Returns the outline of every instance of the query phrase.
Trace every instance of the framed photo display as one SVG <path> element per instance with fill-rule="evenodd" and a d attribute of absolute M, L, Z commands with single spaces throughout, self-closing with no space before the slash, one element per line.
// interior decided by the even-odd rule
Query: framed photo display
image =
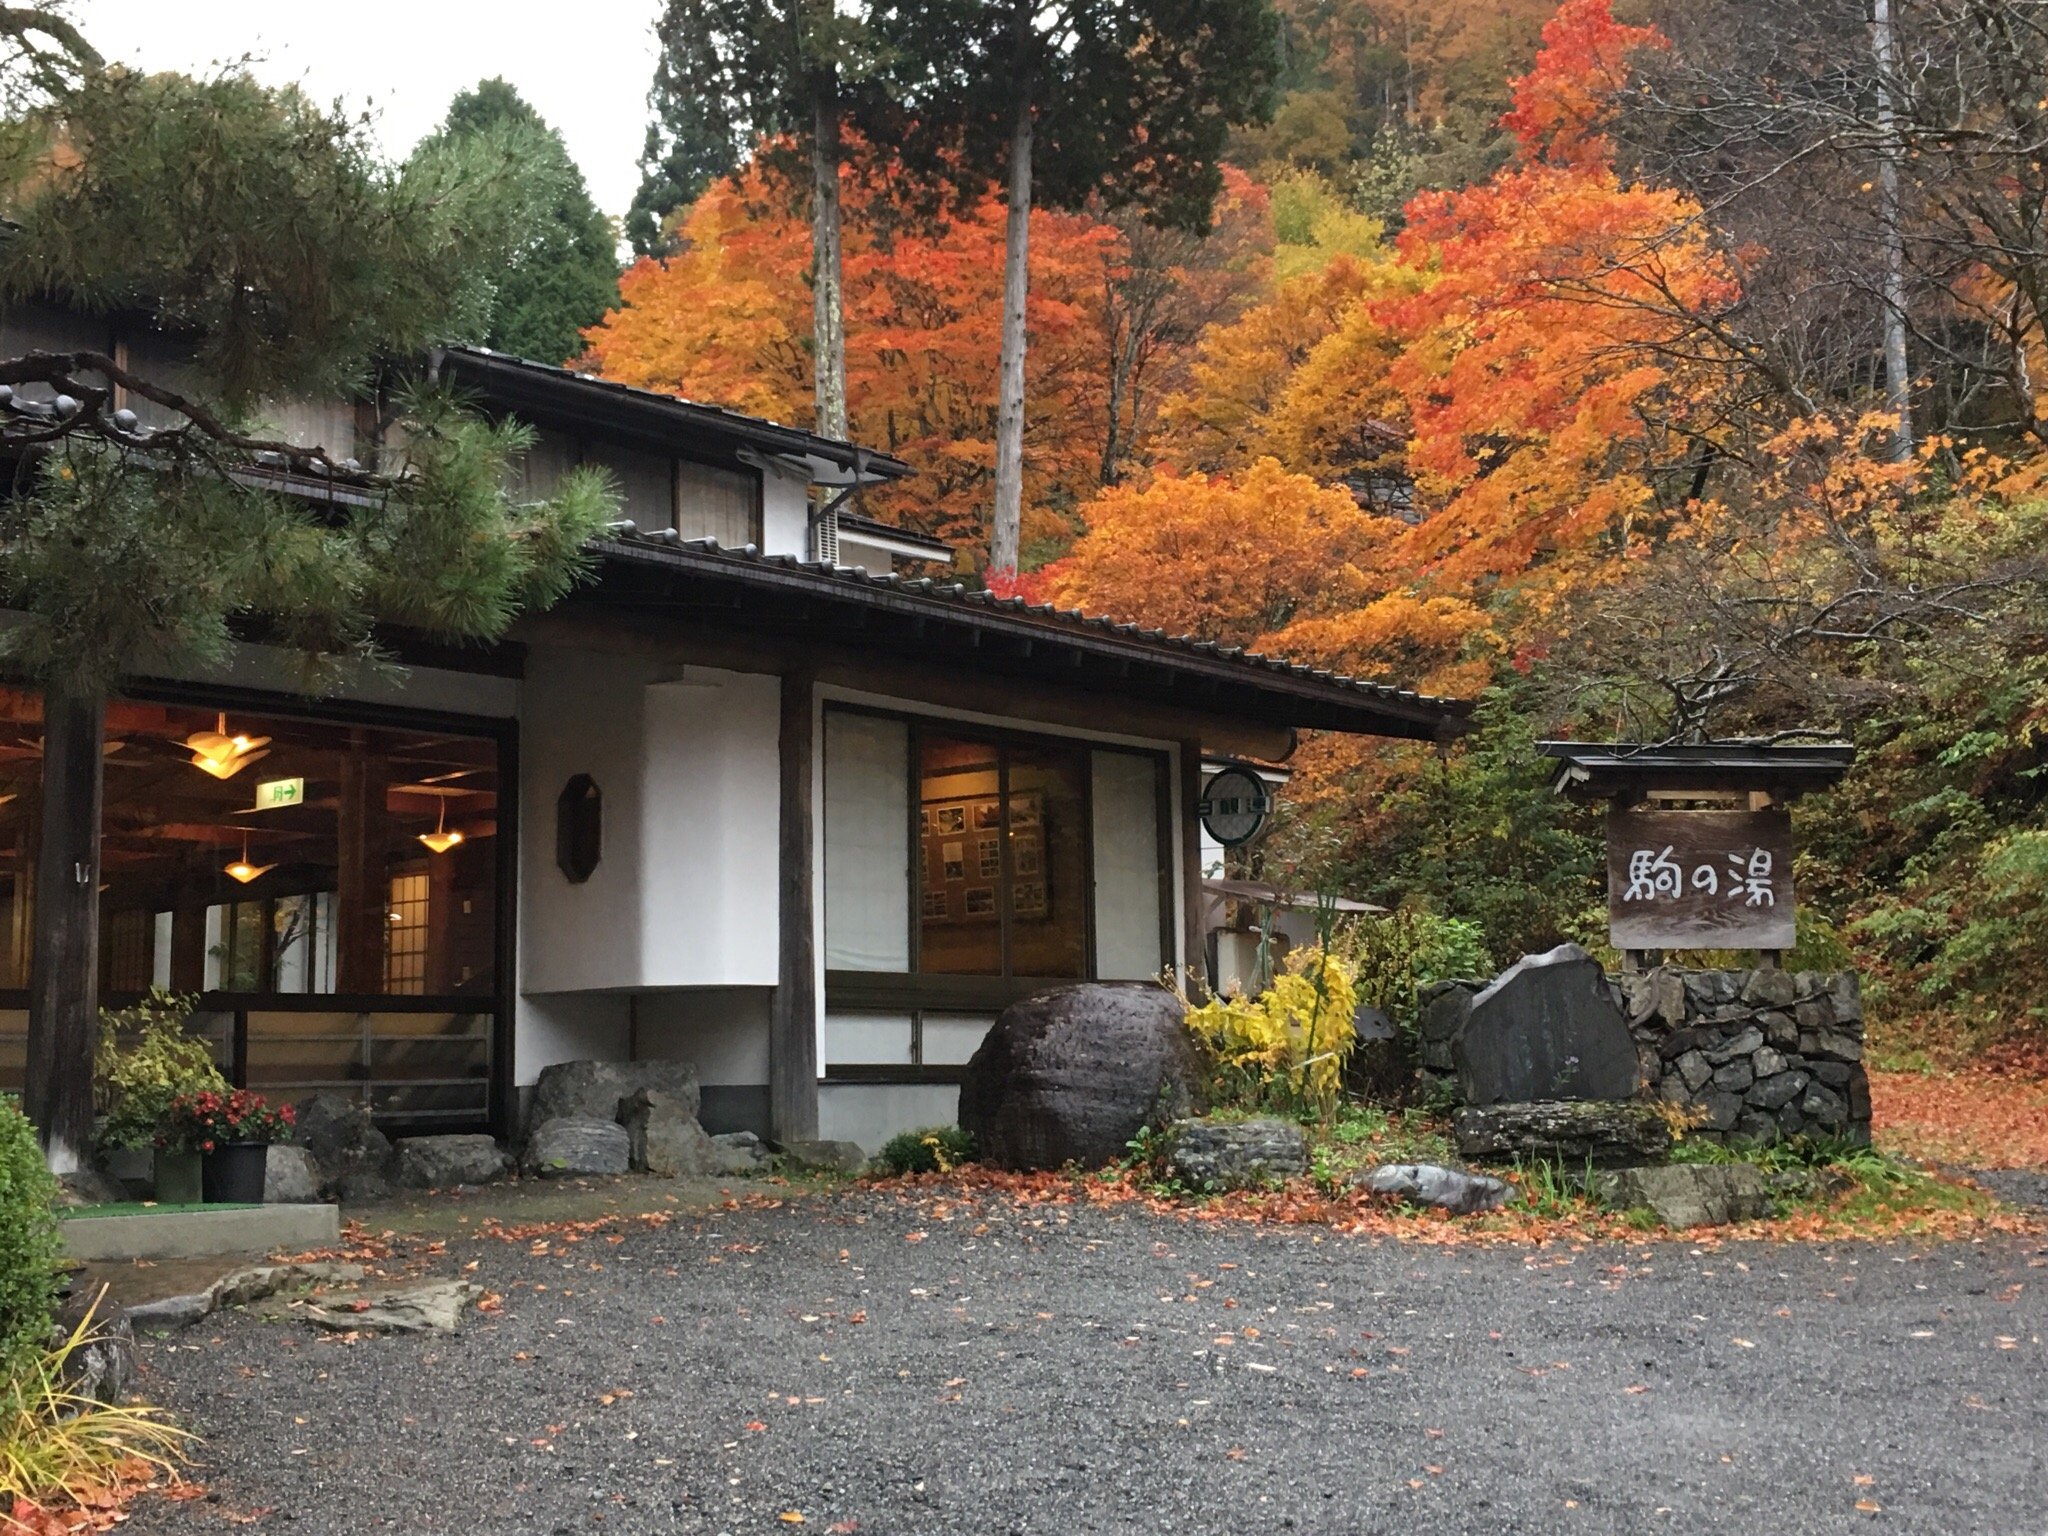
<path fill-rule="evenodd" d="M 929 803 L 921 809 L 919 821 L 922 879 L 921 914 L 926 923 L 993 924 L 1000 920 L 999 892 L 1002 882 L 1002 806 L 996 795 Z M 1011 794 L 1009 909 L 1017 919 L 1046 919 L 1049 915 L 1048 887 L 1045 877 L 1043 797 L 1032 791 Z"/>

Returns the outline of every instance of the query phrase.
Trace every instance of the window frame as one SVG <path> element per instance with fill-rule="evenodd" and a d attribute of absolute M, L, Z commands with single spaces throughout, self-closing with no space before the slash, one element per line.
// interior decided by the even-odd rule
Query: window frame
<path fill-rule="evenodd" d="M 1174 758 L 1171 749 L 1135 746 L 1045 730 L 1013 727 L 826 698 L 822 710 L 865 715 L 905 726 L 906 840 L 912 851 L 908 909 L 908 972 L 826 969 L 824 1011 L 996 1012 L 1038 991 L 1098 980 L 1093 754 L 1102 750 L 1146 758 L 1155 768 L 1159 873 L 1159 919 L 1162 966 L 1172 964 L 1178 930 L 1176 895 Z M 1084 766 L 1081 784 L 1085 962 L 1081 976 L 1053 977 L 1019 975 L 1011 970 L 1010 839 L 1003 839 L 1004 877 L 1001 882 L 1002 970 L 997 974 L 949 974 L 921 972 L 923 863 L 920 852 L 921 744 L 926 735 L 984 743 L 999 749 L 999 787 L 1007 814 L 1010 766 L 1007 746 L 1077 752 Z M 831 914 L 821 910 L 821 940 Z M 818 840 L 822 851 L 826 836 L 821 826 Z"/>

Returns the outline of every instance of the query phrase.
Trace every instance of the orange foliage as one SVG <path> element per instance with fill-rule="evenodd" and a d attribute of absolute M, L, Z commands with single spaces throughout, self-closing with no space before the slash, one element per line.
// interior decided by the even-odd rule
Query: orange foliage
<path fill-rule="evenodd" d="M 1409 409 L 1408 466 L 1431 509 L 1413 541 L 1417 555 L 1459 578 L 1518 573 L 1552 548 L 1582 546 L 1621 530 L 1652 501 L 1638 463 L 1658 421 L 1685 420 L 1720 380 L 1694 379 L 1656 358 L 1657 349 L 1690 329 L 1687 315 L 1733 302 L 1734 276 L 1709 246 L 1694 203 L 1674 192 L 1621 184 L 1605 167 L 1541 165 L 1514 168 L 1475 188 L 1416 198 L 1401 245 L 1408 260 L 1433 267 L 1435 279 L 1415 297 L 1383 305 L 1380 318 L 1406 340 L 1388 375 Z"/>
<path fill-rule="evenodd" d="M 2048 1168 L 2048 1081 L 1980 1068 L 1936 1075 L 1874 1071 L 1870 1073 L 1875 1137 L 1882 1148 L 1933 1163 L 1974 1168 Z"/>
<path fill-rule="evenodd" d="M 848 170 L 844 184 L 848 394 L 853 437 L 916 464 L 916 477 L 874 495 L 867 509 L 969 546 L 981 543 L 992 484 L 1005 209 L 991 192 L 936 230 L 898 229 L 885 193 Z M 643 258 L 621 280 L 622 306 L 586 334 L 585 368 L 620 381 L 783 420 L 808 420 L 811 399 L 809 229 L 804 218 L 776 203 L 756 171 L 737 184 L 714 183 L 679 225 L 684 252 L 664 263 Z M 1118 231 L 1090 217 L 1038 210 L 1032 214 L 1026 506 L 1068 507 L 1092 489 L 1103 445 L 1099 318 L 1105 284 L 1123 258 Z M 1066 532 L 1064 523 L 1043 513 L 1027 522 L 1027 538 Z"/>
<path fill-rule="evenodd" d="M 1525 156 L 1570 165 L 1604 166 L 1612 148 L 1599 130 L 1612 113 L 1614 99 L 1624 83 L 1629 56 L 1640 48 L 1669 48 L 1668 40 L 1654 27 L 1628 27 L 1615 22 L 1610 0 L 1567 0 L 1543 28 L 1541 50 L 1531 72 L 1512 82 L 1514 107 L 1501 121 L 1516 137 Z"/>
<path fill-rule="evenodd" d="M 1147 485 L 1108 489 L 1083 509 L 1088 530 L 1067 557 L 1040 572 L 1044 595 L 1057 602 L 1223 643 L 1280 653 L 1352 672 L 1395 675 L 1438 687 L 1477 687 L 1486 668 L 1463 662 L 1491 627 L 1486 614 L 1464 598 L 1411 592 L 1398 578 L 1395 557 L 1403 525 L 1363 510 L 1349 491 L 1288 470 L 1268 456 L 1235 479 L 1186 476 L 1164 469 Z"/>

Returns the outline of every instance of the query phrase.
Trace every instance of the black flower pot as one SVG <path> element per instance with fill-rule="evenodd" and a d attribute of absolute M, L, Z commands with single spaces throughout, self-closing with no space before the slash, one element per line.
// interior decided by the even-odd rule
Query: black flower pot
<path fill-rule="evenodd" d="M 259 1204 L 263 1202 L 268 1143 L 225 1143 L 202 1155 L 202 1189 L 205 1203 Z"/>

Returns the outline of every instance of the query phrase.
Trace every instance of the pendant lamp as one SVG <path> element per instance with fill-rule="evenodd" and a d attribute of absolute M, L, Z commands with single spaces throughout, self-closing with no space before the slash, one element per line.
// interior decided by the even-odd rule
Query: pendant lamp
<path fill-rule="evenodd" d="M 446 812 L 447 800 L 445 795 L 440 798 L 440 808 L 435 832 L 418 834 L 418 840 L 435 854 L 443 854 L 464 841 L 464 834 L 459 830 L 446 828 Z"/>
<path fill-rule="evenodd" d="M 224 711 L 218 716 L 216 730 L 194 732 L 183 743 L 193 753 L 191 764 L 217 779 L 226 780 L 250 764 L 268 755 L 269 737 L 228 733 Z"/>

